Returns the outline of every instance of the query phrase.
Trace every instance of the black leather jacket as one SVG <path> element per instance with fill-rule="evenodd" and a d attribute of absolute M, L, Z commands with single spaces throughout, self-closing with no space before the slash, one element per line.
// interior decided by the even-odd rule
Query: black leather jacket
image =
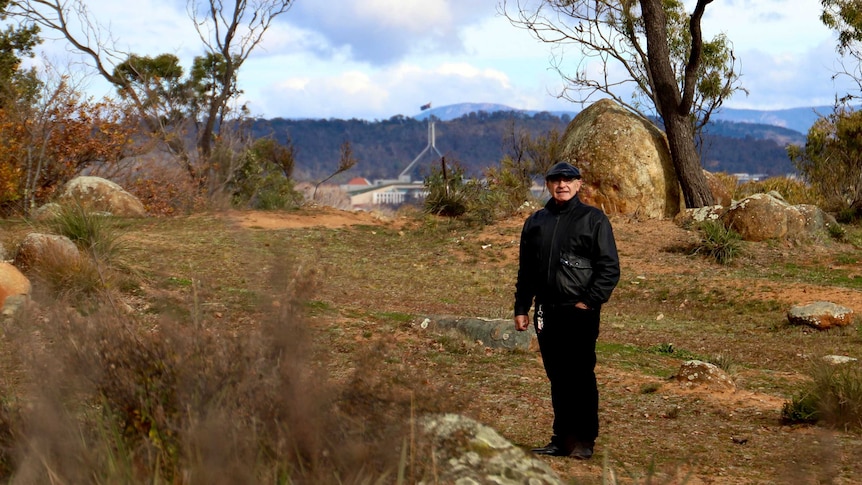
<path fill-rule="evenodd" d="M 514 309 L 515 315 L 527 315 L 533 302 L 549 305 L 584 303 L 591 308 L 600 309 L 602 304 L 608 301 L 620 277 L 619 260 L 611 225 L 606 215 L 599 209 L 583 203 L 575 197 L 563 204 L 557 204 L 553 198 L 540 210 L 530 216 L 525 222 L 521 234 L 518 277 L 517 277 Z"/>

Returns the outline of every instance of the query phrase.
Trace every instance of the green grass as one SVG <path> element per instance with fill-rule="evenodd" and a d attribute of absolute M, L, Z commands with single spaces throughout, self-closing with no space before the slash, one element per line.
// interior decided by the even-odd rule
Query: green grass
<path fill-rule="evenodd" d="M 830 267 L 818 265 L 808 266 L 802 266 L 797 263 L 791 263 L 787 262 L 770 268 L 771 273 L 769 275 L 777 279 L 790 279 L 802 282 L 807 282 L 813 284 L 862 289 L 862 276 L 847 269 Z"/>

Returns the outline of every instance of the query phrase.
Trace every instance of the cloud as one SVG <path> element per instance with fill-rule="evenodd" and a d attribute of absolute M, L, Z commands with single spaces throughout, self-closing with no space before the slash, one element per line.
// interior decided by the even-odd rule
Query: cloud
<path fill-rule="evenodd" d="M 833 105 L 836 97 L 841 97 L 857 88 L 851 79 L 844 76 L 833 77 L 840 67 L 833 42 L 827 40 L 801 54 L 771 54 L 756 49 L 739 53 L 742 64 L 742 85 L 752 93 L 750 101 L 742 92 L 725 105 L 736 108 L 767 109 L 783 109 L 797 107 Z"/>
<path fill-rule="evenodd" d="M 335 52 L 347 52 L 353 60 L 379 65 L 389 65 L 412 55 L 420 55 L 435 52 L 459 53 L 464 51 L 464 43 L 460 32 L 462 28 L 494 14 L 494 4 L 486 0 L 343 0 L 336 6 L 331 2 L 300 2 L 284 17 L 284 21 L 297 28 L 316 33 L 326 43 L 318 45 L 317 54 L 323 56 L 328 56 Z"/>
<path fill-rule="evenodd" d="M 505 102 L 517 107 L 535 103 L 541 94 L 533 96 L 517 91 L 506 74 L 499 70 L 478 68 L 465 63 L 442 64 L 431 69 L 426 69 L 414 64 L 403 63 L 372 71 L 346 70 L 325 75 L 306 77 L 301 75 L 289 76 L 260 90 L 252 107 L 253 113 L 260 111 L 271 117 L 277 115 L 293 118 L 342 118 L 387 119 L 395 115 L 411 116 L 419 112 L 419 106 L 430 101 L 436 106 L 465 102 Z"/>

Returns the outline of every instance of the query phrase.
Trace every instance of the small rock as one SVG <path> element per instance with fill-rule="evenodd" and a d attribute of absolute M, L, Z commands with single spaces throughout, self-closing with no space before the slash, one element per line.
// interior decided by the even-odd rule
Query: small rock
<path fill-rule="evenodd" d="M 713 364 L 697 360 L 692 360 L 683 363 L 678 374 L 674 377 L 683 387 L 704 387 L 722 390 L 735 390 L 736 386 L 731 377 L 717 366 Z"/>
<path fill-rule="evenodd" d="M 833 355 L 827 355 L 822 358 L 825 362 L 835 365 L 839 365 L 857 361 L 858 359 L 847 356 Z"/>
<path fill-rule="evenodd" d="M 853 320 L 854 313 L 851 309 L 829 302 L 824 302 L 820 301 L 805 305 L 798 305 L 793 307 L 788 311 L 787 316 L 789 323 L 795 325 L 807 325 L 819 329 L 828 329 L 837 326 L 848 326 Z"/>

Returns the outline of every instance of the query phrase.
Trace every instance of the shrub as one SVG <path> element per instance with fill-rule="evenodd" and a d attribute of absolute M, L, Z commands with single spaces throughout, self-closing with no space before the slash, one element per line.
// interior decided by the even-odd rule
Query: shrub
<path fill-rule="evenodd" d="M 356 372 L 335 384 L 324 375 L 328 365 L 316 351 L 309 324 L 302 315 L 302 302 L 315 288 L 315 277 L 275 263 L 271 287 L 280 289 L 259 308 L 258 324 L 241 332 L 217 327 L 220 322 L 194 318 L 145 321 L 132 314 L 114 312 L 109 304 L 83 318 L 61 300 L 42 306 L 43 318 L 27 318 L 32 324 L 11 326 L 5 336 L 23 364 L 17 374 L 32 384 L 21 387 L 23 404 L 0 410 L 0 480 L 46 483 L 384 483 L 407 465 L 393 450 L 393 443 L 403 443 L 413 412 L 440 412 L 448 394 L 433 387 L 406 362 L 391 373 L 378 372 L 379 366 L 398 362 L 383 348 L 371 348 L 355 362 Z M 192 309 L 186 315 L 200 315 Z"/>
<path fill-rule="evenodd" d="M 841 242 L 847 241 L 847 232 L 843 226 L 839 224 L 829 224 L 827 227 L 827 231 L 830 237 L 835 240 Z"/>
<path fill-rule="evenodd" d="M 749 181 L 739 185 L 732 193 L 733 199 L 738 200 L 757 193 L 767 193 L 773 191 L 778 192 L 790 205 L 805 204 L 821 205 L 822 201 L 815 189 L 804 182 L 800 180 L 787 177 L 773 177 L 758 181 Z"/>
<path fill-rule="evenodd" d="M 499 167 L 490 167 L 484 175 L 487 182 L 487 192 L 492 195 L 487 205 L 495 209 L 497 218 L 510 216 L 516 213 L 530 197 L 531 180 L 527 173 L 514 162 L 510 157 L 505 157 L 501 162 Z"/>
<path fill-rule="evenodd" d="M 712 174 L 718 182 L 730 195 L 732 199 L 737 199 L 737 192 L 739 185 L 739 179 L 735 175 L 729 174 L 725 172 L 716 172 Z"/>
<path fill-rule="evenodd" d="M 726 227 L 721 221 L 709 220 L 702 223 L 697 226 L 701 238 L 700 241 L 693 250 L 693 254 L 701 254 L 721 264 L 728 264 L 741 252 L 741 236 L 734 230 Z"/>
<path fill-rule="evenodd" d="M 516 213 L 529 196 L 530 180 L 519 171 L 512 160 L 506 156 L 499 167 L 491 167 L 486 172 L 485 180 L 465 180 L 463 170 L 457 165 L 447 173 L 443 164 L 440 170 L 433 170 L 430 176 L 426 178 L 425 184 L 428 191 L 425 203 L 426 213 L 450 217 L 462 217 L 468 221 L 484 225 Z"/>
<path fill-rule="evenodd" d="M 783 406 L 782 413 L 783 420 L 788 423 L 806 422 L 811 423 L 821 423 L 829 427 L 847 430 L 862 430 L 862 370 L 859 366 L 843 364 L 837 365 L 821 361 L 811 367 L 811 382 L 790 401 Z"/>
<path fill-rule="evenodd" d="M 61 300 L 67 300 L 74 304 L 79 305 L 86 303 L 105 289 L 108 285 L 109 276 L 100 270 L 95 261 L 83 255 L 71 255 L 52 246 L 43 251 L 40 255 L 38 262 L 31 267 L 30 272 L 33 279 L 39 282 L 40 291 L 44 290 L 53 298 Z"/>
<path fill-rule="evenodd" d="M 837 106 L 832 114 L 817 120 L 809 130 L 804 147 L 788 145 L 788 154 L 800 174 L 810 182 L 823 201 L 824 209 L 836 213 L 847 211 L 855 218 L 862 214 L 862 136 L 862 111 Z"/>
<path fill-rule="evenodd" d="M 425 179 L 424 184 L 428 192 L 424 205 L 425 212 L 430 214 L 448 217 L 459 217 L 468 211 L 468 188 L 463 169 L 457 164 L 447 169 L 443 158 L 440 169 L 432 168 L 431 172 Z"/>
<path fill-rule="evenodd" d="M 189 214 L 206 207 L 205 191 L 179 170 L 167 170 L 160 168 L 150 172 L 144 177 L 134 179 L 127 184 L 129 192 L 135 195 L 143 204 L 148 214 L 159 216 L 170 216 L 180 214 Z"/>
<path fill-rule="evenodd" d="M 303 200 L 302 195 L 294 190 L 293 183 L 283 172 L 281 168 L 261 158 L 254 151 L 248 151 L 243 155 L 240 163 L 227 187 L 231 198 L 231 205 L 238 207 L 246 207 L 263 210 L 286 209 L 299 207 Z"/>

